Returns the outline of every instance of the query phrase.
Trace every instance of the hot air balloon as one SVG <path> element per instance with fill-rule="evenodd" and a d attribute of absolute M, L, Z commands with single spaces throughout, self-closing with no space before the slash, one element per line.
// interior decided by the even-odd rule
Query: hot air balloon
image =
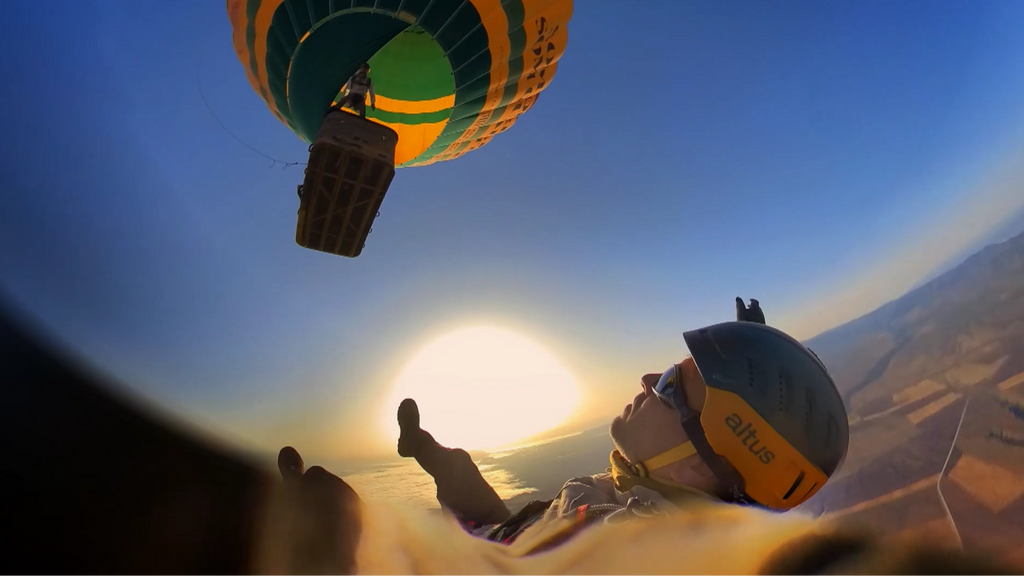
<path fill-rule="evenodd" d="M 397 168 L 419 166 L 455 159 L 482 146 L 507 129 L 536 102 L 538 95 L 550 84 L 567 43 L 567 26 L 573 11 L 573 0 L 226 0 L 233 31 L 233 46 L 253 88 L 277 118 L 309 145 L 310 157 L 299 193 L 300 201 L 296 240 L 300 246 L 350 257 L 358 256 Z M 376 95 L 376 110 L 367 110 L 365 119 L 339 108 L 342 86 L 366 62 Z"/>

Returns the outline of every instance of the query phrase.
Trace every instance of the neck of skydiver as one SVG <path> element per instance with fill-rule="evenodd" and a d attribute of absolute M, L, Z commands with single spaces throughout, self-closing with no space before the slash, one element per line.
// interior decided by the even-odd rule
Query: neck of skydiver
<path fill-rule="evenodd" d="M 616 449 L 610 456 L 613 479 L 617 488 L 621 491 L 628 491 L 637 486 L 641 486 L 655 491 L 670 500 L 677 501 L 712 498 L 716 492 L 716 488 L 713 482 L 703 482 L 704 475 L 696 474 L 686 474 L 679 470 L 674 471 L 671 469 L 685 467 L 690 463 L 677 462 L 657 470 L 652 473 L 644 473 L 643 468 L 636 463 L 632 463 L 626 460 Z M 694 478 L 695 482 L 686 482 L 685 478 Z"/>

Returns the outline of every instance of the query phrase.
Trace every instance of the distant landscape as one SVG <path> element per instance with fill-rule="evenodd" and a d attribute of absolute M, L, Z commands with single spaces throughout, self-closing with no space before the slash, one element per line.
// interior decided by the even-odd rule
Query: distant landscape
<path fill-rule="evenodd" d="M 1024 404 L 1024 233 L 983 249 L 953 269 L 883 307 L 806 342 L 828 366 L 847 403 L 851 425 L 851 447 L 846 462 L 837 477 L 801 509 L 837 516 L 901 537 L 920 538 L 987 551 L 1024 565 Z"/>

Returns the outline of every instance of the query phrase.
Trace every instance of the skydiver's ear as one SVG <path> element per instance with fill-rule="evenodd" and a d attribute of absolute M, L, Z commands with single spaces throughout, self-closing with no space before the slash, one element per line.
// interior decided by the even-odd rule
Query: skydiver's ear
<path fill-rule="evenodd" d="M 672 466 L 669 472 L 669 477 L 674 482 L 686 486 L 690 486 L 709 493 L 718 492 L 715 488 L 719 482 L 709 466 L 701 460 L 699 456 L 692 456 L 693 460 L 685 460 L 681 462 L 679 466 Z"/>

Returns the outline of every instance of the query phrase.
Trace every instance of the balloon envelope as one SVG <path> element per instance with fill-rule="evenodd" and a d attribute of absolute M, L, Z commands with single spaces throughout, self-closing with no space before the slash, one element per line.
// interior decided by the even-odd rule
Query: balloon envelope
<path fill-rule="evenodd" d="M 505 130 L 533 105 L 538 95 L 551 81 L 567 42 L 567 26 L 573 12 L 573 0 L 227 0 L 227 9 L 233 29 L 233 45 L 253 87 L 274 114 L 305 142 L 312 142 L 328 109 L 340 100 L 340 89 L 361 64 L 368 61 L 376 96 L 376 111 L 367 108 L 367 117 L 398 132 L 395 166 L 415 166 L 453 159 L 480 147 Z"/>

